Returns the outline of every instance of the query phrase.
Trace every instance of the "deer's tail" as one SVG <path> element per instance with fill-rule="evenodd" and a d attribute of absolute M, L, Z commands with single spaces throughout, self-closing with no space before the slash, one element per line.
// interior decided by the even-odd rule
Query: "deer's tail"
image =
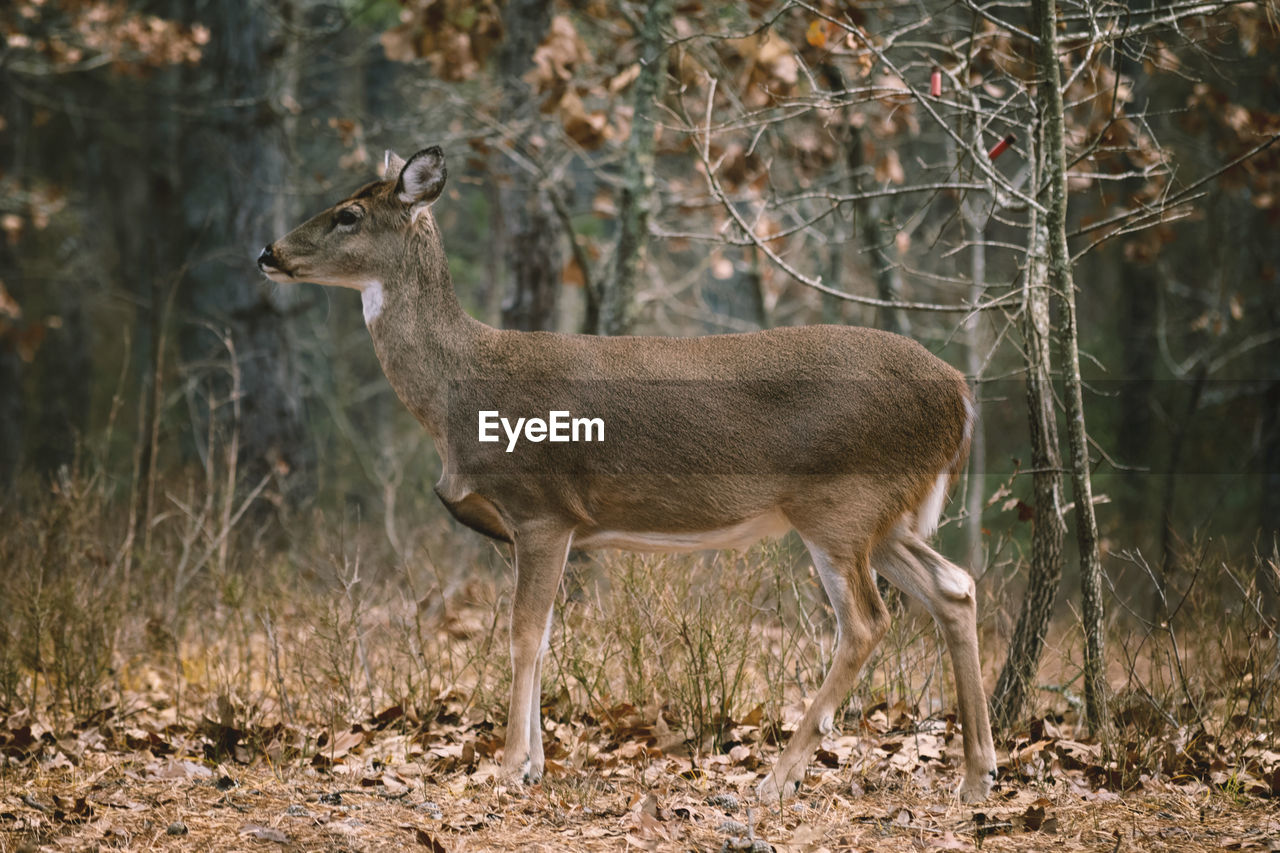
<path fill-rule="evenodd" d="M 920 537 L 926 539 L 930 537 L 936 532 L 949 490 L 959 478 L 960 474 L 967 459 L 975 424 L 976 412 L 971 393 L 965 384 L 963 392 L 964 422 L 962 439 L 955 452 L 948 466 L 937 474 L 934 484 L 915 513 L 915 530 Z"/>

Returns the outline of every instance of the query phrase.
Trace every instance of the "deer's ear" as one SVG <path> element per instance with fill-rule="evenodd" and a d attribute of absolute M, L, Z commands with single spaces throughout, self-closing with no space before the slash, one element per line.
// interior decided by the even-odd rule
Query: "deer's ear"
<path fill-rule="evenodd" d="M 384 154 L 384 160 L 380 174 L 381 179 L 385 181 L 397 179 L 405 165 L 405 160 L 397 155 L 394 151 L 387 149 Z"/>
<path fill-rule="evenodd" d="M 443 151 L 440 147 L 434 146 L 418 152 L 410 158 L 401 171 L 396 187 L 396 194 L 401 201 L 415 206 L 431 204 L 440 195 L 445 185 L 447 175 Z"/>

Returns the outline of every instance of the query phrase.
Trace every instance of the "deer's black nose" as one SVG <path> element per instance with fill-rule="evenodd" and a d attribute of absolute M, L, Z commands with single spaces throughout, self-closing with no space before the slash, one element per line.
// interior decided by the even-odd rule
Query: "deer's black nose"
<path fill-rule="evenodd" d="M 271 245 L 267 245 L 262 251 L 257 259 L 257 263 L 260 269 L 273 268 L 277 268 L 277 263 Z"/>

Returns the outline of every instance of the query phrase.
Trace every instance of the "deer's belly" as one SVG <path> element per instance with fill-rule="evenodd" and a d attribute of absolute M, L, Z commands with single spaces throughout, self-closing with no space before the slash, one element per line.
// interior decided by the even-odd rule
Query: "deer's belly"
<path fill-rule="evenodd" d="M 574 540 L 573 547 L 582 549 L 609 548 L 646 552 L 674 552 L 719 549 L 742 549 L 763 538 L 780 536 L 789 531 L 791 526 L 780 512 L 773 511 L 736 524 L 707 530 L 670 532 L 666 531 L 614 530 L 603 529 L 580 533 Z"/>

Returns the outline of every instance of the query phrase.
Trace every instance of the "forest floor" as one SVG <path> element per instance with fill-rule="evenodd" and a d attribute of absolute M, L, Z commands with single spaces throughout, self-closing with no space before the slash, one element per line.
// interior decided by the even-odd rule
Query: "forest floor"
<path fill-rule="evenodd" d="M 720 741 L 695 757 L 664 709 L 619 704 L 589 712 L 553 695 L 544 706 L 548 772 L 539 785 L 507 785 L 498 776 L 503 731 L 472 698 L 453 690 L 430 701 L 427 714 L 395 703 L 356 723 L 283 723 L 277 707 L 245 708 L 221 687 L 186 678 L 180 703 L 171 692 L 175 676 L 150 671 L 137 679 L 144 686 L 84 719 L 58 726 L 17 711 L 0 725 L 0 851 L 188 850 L 372 851 L 657 850 L 895 851 L 916 850 L 1280 851 L 1280 737 L 1249 734 L 1243 717 L 1234 736 L 1212 736 L 1199 726 L 1183 727 L 1143 755 L 1131 741 L 1127 760 L 1107 760 L 1099 745 L 1075 737 L 1069 715 L 1044 715 L 1000 745 L 1000 781 L 986 804 L 962 806 L 952 793 L 959 781 L 962 740 L 950 715 L 921 718 L 905 703 L 879 703 L 844 717 L 842 734 L 825 740 L 797 797 L 781 803 L 756 803 L 753 795 L 804 703 L 784 707 L 781 726 L 767 725 L 759 707 L 721 729 Z"/>
<path fill-rule="evenodd" d="M 594 726 L 553 724 L 546 735 L 553 758 L 542 784 L 508 787 L 495 780 L 494 754 L 501 740 L 484 721 L 412 723 L 396 708 L 339 734 L 310 755 L 288 753 L 306 734 L 281 725 L 265 732 L 232 732 L 206 720 L 199 732 L 155 725 L 146 711 L 119 725 L 91 726 L 61 737 L 24 726 L 5 730 L 9 756 L 24 737 L 33 759 L 6 767 L 0 785 L 0 851 L 129 849 L 290 850 L 709 850 L 845 851 L 956 850 L 1106 850 L 1111 851 L 1280 850 L 1280 813 L 1261 782 L 1215 785 L 1188 777 L 1173 783 L 1144 778 L 1125 791 L 1112 791 L 1094 760 L 1097 748 L 1044 731 L 1002 756 L 1002 781 L 987 804 L 963 807 L 952 796 L 960 738 L 949 736 L 946 722 L 895 723 L 880 708 L 863 720 L 862 733 L 828 741 L 798 796 L 781 804 L 755 804 L 751 792 L 776 750 L 753 741 L 759 730 L 740 725 L 735 746 L 697 761 L 661 754 L 661 725 L 626 707 Z M 222 762 L 205 758 L 219 739 L 228 750 Z M 1025 779 L 1016 768 L 1036 765 L 1040 779 Z M 564 739 L 577 746 L 577 755 L 566 755 Z"/>

